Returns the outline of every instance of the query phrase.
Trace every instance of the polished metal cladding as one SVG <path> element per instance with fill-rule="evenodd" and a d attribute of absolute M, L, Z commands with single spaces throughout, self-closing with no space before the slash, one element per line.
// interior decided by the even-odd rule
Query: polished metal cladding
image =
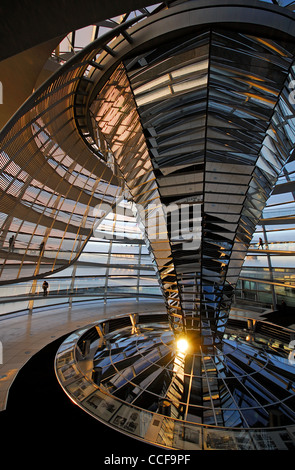
<path fill-rule="evenodd" d="M 250 332 L 245 321 L 241 330 L 241 320 L 232 321 L 225 331 L 222 347 L 210 355 L 201 349 L 193 354 L 176 350 L 174 334 L 161 315 L 144 314 L 131 322 L 127 317 L 108 321 L 108 333 L 104 336 L 105 320 L 91 324 L 88 330 L 77 330 L 62 345 L 56 356 L 56 372 L 59 382 L 66 393 L 83 410 L 105 424 L 133 438 L 144 438 L 145 442 L 170 449 L 190 451 L 213 449 L 228 450 L 295 449 L 294 427 L 295 419 L 293 365 L 287 361 L 289 334 L 281 328 L 277 330 L 277 335 L 265 342 L 266 324 L 260 323 L 262 334 Z M 83 348 L 86 336 L 93 347 L 93 365 L 92 376 L 80 374 L 86 355 L 76 354 L 77 346 Z M 280 334 L 280 348 L 276 345 Z M 70 373 L 72 380 L 67 380 Z"/>
<path fill-rule="evenodd" d="M 295 46 L 282 41 L 275 41 L 241 33 L 210 29 L 205 32 L 184 37 L 171 43 L 165 43 L 122 61 L 93 100 L 91 110 L 98 126 L 108 142 L 121 173 L 138 208 L 138 215 L 143 225 L 150 249 L 156 264 L 172 327 L 178 332 L 185 331 L 197 344 L 212 345 L 220 341 L 227 319 L 235 286 L 254 231 L 270 193 L 282 167 L 287 160 L 292 145 L 288 137 L 288 130 L 282 125 L 287 95 L 281 92 L 287 84 Z"/>
<path fill-rule="evenodd" d="M 171 327 L 177 333 L 184 332 L 193 337 L 195 344 L 214 345 L 222 339 L 238 277 L 253 234 L 267 200 L 282 168 L 292 153 L 295 139 L 293 112 L 290 94 L 294 76 L 294 15 L 286 9 L 260 2 L 229 1 L 225 3 L 190 1 L 170 5 L 145 18 L 135 16 L 92 43 L 71 59 L 34 93 L 1 132 L 1 245 L 0 254 L 2 263 L 0 284 L 33 279 L 64 269 L 77 259 L 97 224 L 126 191 L 133 201 L 155 265 L 166 304 Z M 10 250 L 9 239 L 14 234 L 14 249 Z"/>
<path fill-rule="evenodd" d="M 9 105 L 1 115 L 0 148 L 0 316 L 18 324 L 10 337 L 31 341 L 40 324 L 55 315 L 65 333 L 77 319 L 82 326 L 62 342 L 55 358 L 55 374 L 68 397 L 95 418 L 132 438 L 186 454 L 191 450 L 220 449 L 295 449 L 294 317 L 295 295 L 295 215 L 295 2 L 287 0 L 171 0 L 147 6 L 147 0 L 110 2 L 102 12 L 101 2 L 84 2 L 85 16 L 73 7 L 65 21 L 67 2 L 62 2 L 52 31 L 44 27 L 44 42 L 35 48 L 35 34 L 19 47 L 15 37 L 4 44 L 7 56 L 27 47 L 33 48 L 2 62 L 0 70 L 7 72 L 0 94 L 0 105 L 5 102 L 11 64 L 25 64 L 31 79 L 39 67 L 35 51 L 44 55 L 59 43 L 60 34 L 71 32 L 51 55 L 38 79 L 36 89 L 13 116 Z M 19 349 L 3 367 L 2 405 L 5 401 L 16 371 L 14 363 Z M 28 315 L 26 335 L 13 314 L 31 312 L 42 306 L 41 320 Z M 73 31 L 91 21 L 96 24 L 87 26 L 89 42 L 86 47 L 77 42 L 87 31 Z M 25 100 L 27 83 L 23 83 L 12 105 Z M 14 23 L 17 30 L 34 22 L 34 16 Z M 51 307 L 67 303 L 64 317 Z M 42 5 L 38 8 L 39 33 L 44 18 Z M 53 323 L 42 341 L 55 335 Z M 42 293 L 43 278 L 48 278 L 50 287 Z M 10 89 L 16 89 L 21 77 L 14 77 Z M 6 22 L 8 9 L 1 6 L 1 16 Z M 114 17 L 127 6 L 137 8 Z M 187 349 L 179 349 L 179 340 L 185 340 Z M 18 20 L 21 6 L 11 13 Z M 55 9 L 47 0 L 48 14 Z M 64 41 L 71 47 L 62 51 Z M 39 86 L 46 72 L 48 79 Z M 256 247 L 261 235 L 263 245 Z"/>

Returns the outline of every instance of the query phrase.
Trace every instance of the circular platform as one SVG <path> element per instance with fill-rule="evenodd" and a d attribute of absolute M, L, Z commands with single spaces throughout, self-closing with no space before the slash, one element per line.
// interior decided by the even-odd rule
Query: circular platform
<path fill-rule="evenodd" d="M 294 370 L 295 364 L 291 330 L 278 327 L 266 322 L 253 322 L 248 319 L 230 319 L 221 345 L 209 354 L 200 347 L 181 352 L 164 315 L 130 315 L 91 324 L 73 334 L 59 347 L 55 363 L 56 375 L 62 387 L 72 400 L 92 416 L 119 431 L 148 443 L 171 449 L 295 449 L 295 401 Z"/>

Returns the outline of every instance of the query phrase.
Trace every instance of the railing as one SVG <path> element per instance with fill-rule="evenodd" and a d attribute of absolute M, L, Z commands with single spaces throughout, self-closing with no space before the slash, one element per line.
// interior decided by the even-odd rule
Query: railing
<path fill-rule="evenodd" d="M 84 359 L 93 360 L 98 340 L 102 340 L 107 333 L 127 326 L 160 321 L 156 314 L 147 316 L 142 320 L 140 315 L 111 319 L 90 325 L 72 334 L 61 346 L 56 356 L 55 371 L 60 384 L 68 396 L 85 411 L 101 421 L 115 429 L 138 439 L 164 448 L 182 450 L 202 450 L 206 449 L 223 450 L 254 450 L 269 449 L 273 450 L 295 448 L 295 425 L 261 428 L 234 428 L 206 425 L 183 421 L 138 407 L 112 395 L 98 385 L 94 380 L 93 369 L 92 373 L 86 373 L 83 364 Z M 294 332 L 262 322 L 258 322 L 265 326 L 261 327 L 256 323 L 254 327 L 261 331 L 261 335 L 288 344 L 293 337 Z M 247 321 L 231 319 L 229 329 L 238 329 L 242 326 L 251 331 L 255 323 Z M 129 429 L 119 419 L 115 419 L 119 414 L 118 409 L 124 417 L 124 422 L 133 421 L 133 427 Z"/>
<path fill-rule="evenodd" d="M 30 292 L 31 285 L 23 283 L 19 285 L 5 287 L 6 294 L 0 290 L 0 316 L 2 315 L 41 308 L 50 307 L 63 304 L 70 304 L 78 302 L 93 301 L 127 298 L 139 299 L 140 298 L 156 298 L 161 299 L 162 295 L 158 286 L 123 286 L 115 287 L 93 286 L 88 284 L 96 278 L 84 278 L 84 282 L 89 286 L 80 286 L 76 285 L 73 289 L 70 285 L 66 287 L 62 286 L 63 279 L 55 282 L 50 280 L 47 296 L 43 294 L 42 283 L 38 284 L 35 294 Z M 22 292 L 18 291 L 22 288 Z"/>

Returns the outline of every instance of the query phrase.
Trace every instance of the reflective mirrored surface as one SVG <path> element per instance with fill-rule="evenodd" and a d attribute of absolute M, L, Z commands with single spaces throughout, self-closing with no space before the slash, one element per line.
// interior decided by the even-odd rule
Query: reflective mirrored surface
<path fill-rule="evenodd" d="M 294 352 L 290 344 L 291 330 L 277 328 L 275 333 L 270 324 L 257 322 L 255 330 L 247 324 L 247 320 L 231 321 L 225 332 L 223 345 L 210 355 L 199 346 L 192 351 L 191 344 L 185 353 L 178 350 L 174 335 L 165 320 L 146 315 L 137 319 L 121 318 L 121 322 L 101 322 L 77 332 L 62 345 L 56 356 L 56 374 L 66 393 L 84 409 L 98 419 L 120 431 L 159 445 L 180 449 L 201 449 L 206 448 L 219 449 L 263 449 L 294 448 L 295 399 L 294 376 Z M 244 330 L 239 328 L 244 321 Z M 103 335 L 107 329 L 112 331 Z"/>

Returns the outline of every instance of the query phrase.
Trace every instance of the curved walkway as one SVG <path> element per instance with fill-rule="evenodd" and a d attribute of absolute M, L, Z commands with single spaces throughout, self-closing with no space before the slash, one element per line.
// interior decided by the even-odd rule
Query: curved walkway
<path fill-rule="evenodd" d="M 139 441 L 136 442 L 136 450 L 134 450 L 134 440 L 102 424 L 73 403 L 64 392 L 56 379 L 54 368 L 54 358 L 59 345 L 65 337 L 63 336 L 43 348 L 28 361 L 19 373 L 11 387 L 7 403 L 7 408 L 0 413 L 2 454 L 11 453 L 11 443 L 17 443 L 13 457 L 14 461 L 19 458 L 24 466 L 24 462 L 32 464 L 38 461 L 38 467 L 46 460 L 53 458 L 55 464 L 64 460 L 68 468 L 70 463 L 77 466 L 77 459 L 86 454 L 88 463 L 97 467 L 104 464 L 106 459 L 113 454 L 132 455 L 136 454 L 142 456 L 155 452 L 149 445 Z M 38 448 L 38 452 L 32 451 L 33 447 Z"/>
<path fill-rule="evenodd" d="M 153 312 L 162 311 L 164 307 L 163 301 L 155 300 L 141 300 L 139 303 L 132 299 L 125 300 L 121 299 L 109 301 L 106 305 L 102 302 L 86 302 L 78 305 L 58 307 L 53 307 L 37 311 L 32 314 L 17 314 L 0 317 L 0 346 L 2 346 L 2 359 L 0 355 L 0 395 L 0 410 L 4 410 L 6 407 L 9 389 L 20 369 L 26 364 L 28 360 L 43 348 L 50 343 L 64 335 L 69 333 L 82 326 L 100 319 L 128 313 Z"/>

